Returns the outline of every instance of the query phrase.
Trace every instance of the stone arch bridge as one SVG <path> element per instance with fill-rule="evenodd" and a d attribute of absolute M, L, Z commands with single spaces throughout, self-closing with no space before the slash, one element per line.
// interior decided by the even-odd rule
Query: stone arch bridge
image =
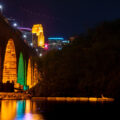
<path fill-rule="evenodd" d="M 38 57 L 35 50 L 32 48 L 23 40 L 22 35 L 20 31 L 10 26 L 10 25 L 4 17 L 0 15 L 0 82 L 3 83 L 7 83 L 8 81 L 11 83 L 15 82 L 14 83 L 14 87 L 17 88 L 21 88 L 25 90 L 32 87 L 36 85 L 40 76 L 38 69 L 38 67 L 37 63 L 34 58 L 36 58 Z"/>

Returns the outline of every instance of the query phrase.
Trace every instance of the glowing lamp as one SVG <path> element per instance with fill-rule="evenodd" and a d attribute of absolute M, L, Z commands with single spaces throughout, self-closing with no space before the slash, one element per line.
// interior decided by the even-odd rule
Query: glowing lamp
<path fill-rule="evenodd" d="M 13 23 L 13 27 L 17 27 L 18 26 L 17 23 Z"/>
<path fill-rule="evenodd" d="M 27 38 L 27 35 L 23 35 L 23 38 Z"/>
<path fill-rule="evenodd" d="M 3 7 L 4 6 L 0 5 L 0 9 L 3 9 Z"/>
<path fill-rule="evenodd" d="M 42 57 L 42 53 L 41 52 L 39 56 Z"/>
<path fill-rule="evenodd" d="M 46 42 L 45 47 L 46 51 L 48 48 L 48 44 Z"/>

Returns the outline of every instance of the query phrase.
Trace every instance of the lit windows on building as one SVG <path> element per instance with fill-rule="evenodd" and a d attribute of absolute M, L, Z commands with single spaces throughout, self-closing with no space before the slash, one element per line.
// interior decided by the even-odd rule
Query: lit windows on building
<path fill-rule="evenodd" d="M 69 41 L 68 40 L 64 40 L 64 38 L 62 37 L 49 37 L 48 40 L 49 50 L 55 49 L 60 50 L 61 50 L 63 46 L 69 44 Z"/>
<path fill-rule="evenodd" d="M 42 24 L 35 24 L 37 25 L 33 25 L 32 31 L 33 35 L 33 46 L 36 47 L 40 47 L 44 48 L 45 43 L 45 39 L 44 35 L 43 28 Z"/>

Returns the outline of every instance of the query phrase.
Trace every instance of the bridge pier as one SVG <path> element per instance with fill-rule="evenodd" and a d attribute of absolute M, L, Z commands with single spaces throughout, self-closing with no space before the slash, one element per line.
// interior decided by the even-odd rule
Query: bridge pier
<path fill-rule="evenodd" d="M 15 87 L 19 87 L 23 86 L 23 90 L 24 88 L 25 90 L 29 87 L 30 88 L 37 84 L 38 80 L 38 71 L 37 62 L 32 58 L 36 57 L 38 60 L 39 58 L 36 52 L 36 51 L 27 44 L 24 41 L 22 37 L 22 33 L 18 30 L 9 25 L 4 19 L 4 17 L 0 15 L 0 82 L 5 83 L 7 83 L 8 80 L 10 83 L 14 82 L 15 86 Z"/>

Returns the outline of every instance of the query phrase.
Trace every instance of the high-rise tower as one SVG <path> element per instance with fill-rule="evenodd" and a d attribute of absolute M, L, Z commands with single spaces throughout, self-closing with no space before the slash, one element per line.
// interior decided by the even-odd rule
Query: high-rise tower
<path fill-rule="evenodd" d="M 33 25 L 32 31 L 33 35 L 33 45 L 36 47 L 40 47 L 44 48 L 45 44 L 45 39 L 44 35 L 43 28 L 42 24 L 35 24 L 37 25 Z"/>

